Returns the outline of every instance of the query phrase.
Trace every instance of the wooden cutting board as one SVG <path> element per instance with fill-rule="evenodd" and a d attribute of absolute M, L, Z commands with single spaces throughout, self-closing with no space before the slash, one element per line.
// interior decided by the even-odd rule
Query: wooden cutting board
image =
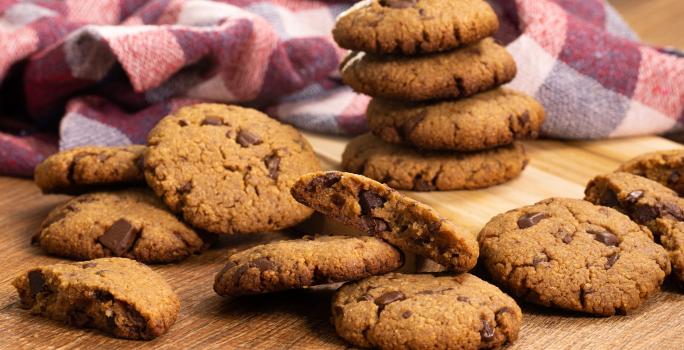
<path fill-rule="evenodd" d="M 212 289 L 214 274 L 221 268 L 228 249 L 241 249 L 270 240 L 295 237 L 304 233 L 338 233 L 349 230 L 318 216 L 287 233 L 267 233 L 244 237 L 233 237 L 222 240 L 218 247 L 180 263 L 153 267 L 172 283 L 182 299 L 180 318 L 167 335 L 149 342 L 114 339 L 95 331 L 79 330 L 29 314 L 18 306 L 18 298 L 11 284 L 13 278 L 32 266 L 61 261 L 48 256 L 29 244 L 30 237 L 38 228 L 41 221 L 53 207 L 68 198 L 64 196 L 42 196 L 30 181 L 0 177 L 0 222 L 3 236 L 0 245 L 0 349 L 29 348 L 158 348 L 167 349 L 212 348 L 277 349 L 292 348 L 341 349 L 349 346 L 336 336 L 329 320 L 329 302 L 335 287 L 328 287 L 245 298 L 227 299 L 217 296 Z M 682 147 L 663 138 L 646 137 L 598 142 L 561 142 L 544 140 L 526 143 L 532 162 L 520 178 L 507 184 L 489 189 L 469 192 L 406 193 L 434 207 L 444 216 L 465 226 L 474 234 L 495 214 L 553 196 L 582 198 L 585 183 L 596 174 L 612 171 L 622 162 L 644 152 Z M 684 343 L 684 294 L 668 282 L 661 292 L 633 314 L 606 318 L 594 317 L 523 304 L 524 322 L 519 339 L 509 349 L 682 349 Z M 326 168 L 337 168 L 346 139 L 307 134 Z"/>

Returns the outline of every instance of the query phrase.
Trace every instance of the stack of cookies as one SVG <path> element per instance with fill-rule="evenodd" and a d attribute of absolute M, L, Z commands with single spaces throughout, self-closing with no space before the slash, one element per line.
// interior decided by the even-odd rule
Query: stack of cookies
<path fill-rule="evenodd" d="M 342 80 L 356 91 L 373 97 L 368 107 L 367 116 L 372 134 L 362 135 L 349 143 L 343 156 L 342 165 L 345 170 L 365 175 L 398 189 L 422 191 L 472 189 L 482 188 L 506 182 L 518 176 L 528 163 L 523 145 L 515 141 L 537 137 L 544 119 L 544 111 L 541 105 L 531 97 L 499 86 L 511 81 L 516 76 L 516 65 L 511 55 L 491 37 L 498 30 L 499 22 L 493 9 L 484 0 L 366 0 L 358 3 L 340 16 L 333 31 L 334 38 L 341 47 L 353 50 L 341 63 Z"/>

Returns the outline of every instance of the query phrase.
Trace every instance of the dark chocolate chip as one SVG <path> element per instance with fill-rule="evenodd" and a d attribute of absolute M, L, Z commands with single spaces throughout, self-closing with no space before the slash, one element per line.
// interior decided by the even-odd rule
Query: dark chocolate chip
<path fill-rule="evenodd" d="M 121 256 L 130 250 L 134 245 L 139 235 L 139 231 L 134 228 L 131 223 L 123 219 L 119 219 L 106 230 L 104 234 L 97 239 L 99 243 L 108 248 L 116 256 Z"/>
<path fill-rule="evenodd" d="M 110 301 L 114 299 L 113 295 L 109 292 L 101 290 L 97 290 L 94 292 L 94 296 L 98 301 L 105 302 Z"/>
<path fill-rule="evenodd" d="M 407 310 L 408 311 L 406 311 L 402 313 L 402 317 L 405 319 L 408 319 L 412 314 L 412 312 Z"/>
<path fill-rule="evenodd" d="M 337 193 L 333 193 L 331 197 L 331 202 L 337 206 L 340 207 L 342 207 L 346 202 L 345 198 L 341 195 Z"/>
<path fill-rule="evenodd" d="M 620 242 L 617 236 L 607 231 L 588 230 L 587 232 L 594 235 L 594 239 L 608 246 L 618 246 Z"/>
<path fill-rule="evenodd" d="M 677 170 L 673 170 L 667 180 L 667 182 L 669 185 L 673 185 L 678 183 L 681 177 L 681 175 L 679 171 Z"/>
<path fill-rule="evenodd" d="M 670 202 L 665 202 L 667 203 L 662 204 L 661 216 L 668 215 L 668 214 L 674 218 L 679 221 L 684 221 L 684 213 L 683 213 L 681 208 L 675 204 Z"/>
<path fill-rule="evenodd" d="M 275 270 L 276 265 L 273 262 L 266 258 L 263 257 L 258 259 L 251 262 L 250 266 L 258 268 L 260 271 Z"/>
<path fill-rule="evenodd" d="M 399 301 L 406 299 L 405 295 L 402 292 L 398 291 L 390 291 L 392 292 L 387 292 L 383 294 L 375 300 L 375 304 L 382 307 L 394 302 Z"/>
<path fill-rule="evenodd" d="M 569 234 L 565 234 L 562 239 L 563 243 L 569 244 L 570 243 L 573 241 L 573 236 Z"/>
<path fill-rule="evenodd" d="M 385 200 L 379 195 L 369 190 L 362 190 L 359 195 L 359 202 L 361 209 L 363 215 L 367 215 L 371 214 L 372 209 L 384 207 Z"/>
<path fill-rule="evenodd" d="M 617 196 L 617 194 L 613 191 L 609 189 L 605 189 L 601 195 L 599 200 L 599 204 L 604 206 L 611 207 L 615 207 L 619 206 L 619 202 Z"/>
<path fill-rule="evenodd" d="M 427 192 L 435 190 L 436 187 L 431 183 L 426 181 L 422 178 L 422 175 L 418 175 L 414 178 L 413 185 L 413 190 L 416 191 Z"/>
<path fill-rule="evenodd" d="M 538 212 L 534 213 L 529 213 L 524 215 L 518 219 L 517 224 L 520 229 L 525 229 L 533 226 L 540 222 L 541 220 L 549 217 L 546 213 Z"/>
<path fill-rule="evenodd" d="M 643 197 L 644 193 L 644 191 L 638 190 L 637 191 L 633 191 L 628 194 L 625 198 L 625 202 L 626 201 L 629 203 L 636 203 L 639 199 Z"/>
<path fill-rule="evenodd" d="M 188 122 L 186 120 L 182 120 L 182 119 L 178 121 L 178 125 L 182 127 L 184 127 L 188 125 Z"/>
<path fill-rule="evenodd" d="M 605 265 L 605 269 L 607 270 L 611 268 L 617 261 L 619 258 L 619 254 L 620 253 L 616 252 L 611 255 L 607 257 L 607 261 Z"/>
<path fill-rule="evenodd" d="M 636 222 L 641 224 L 645 224 L 655 219 L 659 216 L 659 211 L 655 208 L 651 206 L 647 205 L 636 205 L 632 210 L 632 215 L 630 215 Z"/>
<path fill-rule="evenodd" d="M 488 342 L 494 339 L 495 332 L 494 331 L 490 324 L 487 320 L 482 320 L 482 328 L 480 332 L 482 341 Z"/>
<path fill-rule="evenodd" d="M 223 119 L 217 116 L 207 116 L 201 123 L 201 125 L 207 125 L 218 126 L 223 125 Z"/>
<path fill-rule="evenodd" d="M 469 297 L 465 296 L 458 296 L 457 299 L 458 301 L 463 302 L 468 302 L 470 301 Z"/>
<path fill-rule="evenodd" d="M 367 216 L 363 217 L 365 227 L 370 233 L 375 234 L 381 232 L 387 231 L 389 227 L 389 226 L 386 221 L 382 220 L 384 219 L 369 217 L 370 216 Z"/>
<path fill-rule="evenodd" d="M 279 173 L 279 167 L 281 159 L 279 156 L 274 154 L 275 155 L 266 156 L 268 157 L 264 158 L 264 163 L 269 173 L 269 177 L 275 180 L 277 180 Z"/>
<path fill-rule="evenodd" d="M 533 259 L 533 266 L 535 266 L 535 267 L 542 263 L 544 263 L 549 261 L 548 257 L 545 253 L 541 253 L 542 255 L 535 256 Z"/>
<path fill-rule="evenodd" d="M 243 147 L 248 147 L 252 145 L 258 145 L 262 143 L 263 141 L 256 135 L 248 131 L 243 129 L 244 130 L 240 130 L 235 141 Z"/>
<path fill-rule="evenodd" d="M 417 2 L 417 0 L 381 0 L 380 3 L 383 6 L 393 8 L 398 8 L 402 9 L 405 8 L 409 8 L 415 6 Z"/>
<path fill-rule="evenodd" d="M 39 293 L 43 291 L 45 286 L 45 280 L 43 275 L 41 271 L 34 271 L 36 270 L 28 272 L 29 287 L 29 291 L 32 297 L 35 297 Z"/>

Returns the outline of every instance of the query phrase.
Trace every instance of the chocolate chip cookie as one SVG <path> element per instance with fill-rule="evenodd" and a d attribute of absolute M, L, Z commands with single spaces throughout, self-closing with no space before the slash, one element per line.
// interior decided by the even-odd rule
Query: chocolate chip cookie
<path fill-rule="evenodd" d="M 515 77 L 517 71 L 515 62 L 505 48 L 495 43 L 493 39 L 489 38 L 453 51 L 419 56 L 396 56 L 374 55 L 362 52 L 353 52 L 341 62 L 341 72 L 343 81 L 357 92 L 380 98 L 416 101 L 456 98 L 469 96 L 509 82 Z"/>
<path fill-rule="evenodd" d="M 475 266 L 479 252 L 474 236 L 442 217 L 432 208 L 405 196 L 385 185 L 360 175 L 331 171 L 307 174 L 301 177 L 292 188 L 292 195 L 300 202 L 336 220 L 383 239 L 407 252 L 431 258 L 452 271 L 467 271 Z"/>
<path fill-rule="evenodd" d="M 658 182 L 674 190 L 680 195 L 684 195 L 684 149 L 654 152 L 641 155 L 627 162 L 620 167 L 618 171 L 626 172 L 645 177 Z"/>
<path fill-rule="evenodd" d="M 163 278 L 148 267 L 132 260 L 121 258 L 104 258 L 84 262 L 43 266 L 33 268 L 17 277 L 13 283 L 19 295 L 22 307 L 30 310 L 32 314 L 40 315 L 78 327 L 98 329 L 117 337 L 132 339 L 152 339 L 166 333 L 176 320 L 179 312 L 180 301 L 169 285 Z"/>
<path fill-rule="evenodd" d="M 225 296 L 234 296 L 248 294 L 258 294 L 330 283 L 356 280 L 370 276 L 390 272 L 402 266 L 402 254 L 390 245 L 375 237 L 321 236 L 306 236 L 302 239 L 274 242 L 254 247 L 230 256 L 225 267 L 216 275 L 214 289 L 219 294 Z"/>
<path fill-rule="evenodd" d="M 483 188 L 504 183 L 518 177 L 529 162 L 524 147 L 520 142 L 480 152 L 429 151 L 419 150 L 407 146 L 387 143 L 370 134 L 365 134 L 354 139 L 348 143 L 342 157 L 342 168 L 347 171 L 364 175 L 398 189 L 420 191 L 441 191 Z"/>
<path fill-rule="evenodd" d="M 671 267 L 665 250 L 653 242 L 651 233 L 614 209 L 594 205 L 586 201 L 575 199 L 551 198 L 530 206 L 522 207 L 494 217 L 480 232 L 479 239 L 483 263 L 497 284 L 506 288 L 518 297 L 541 305 L 602 315 L 623 314 L 638 307 L 650 296 L 657 292 Z"/>
<path fill-rule="evenodd" d="M 200 251 L 209 244 L 210 238 L 207 234 L 201 236 L 166 210 L 163 204 L 151 191 L 144 189 L 137 189 L 112 192 L 101 192 L 82 195 L 66 202 L 53 210 L 43 222 L 39 232 L 32 238 L 32 242 L 50 254 L 74 259 L 85 260 L 110 256 L 125 257 L 147 263 L 165 263 L 180 260 Z"/>
<path fill-rule="evenodd" d="M 338 17 L 333 32 L 334 39 L 342 47 L 347 49 L 382 54 L 392 53 L 411 54 L 425 53 L 449 50 L 464 44 L 472 43 L 494 34 L 499 26 L 498 18 L 489 4 L 482 0 L 460 0 L 454 1 L 432 0 L 367 0 L 359 2 Z"/>
<path fill-rule="evenodd" d="M 392 273 L 384 276 L 378 276 L 347 284 L 340 288 L 332 300 L 333 321 L 338 335 L 356 346 L 386 349 L 485 349 L 498 348 L 517 339 L 522 320 L 521 310 L 514 300 L 492 285 L 472 275 L 466 273 L 454 276 L 437 276 L 428 274 L 405 275 Z"/>
<path fill-rule="evenodd" d="M 491 91 L 475 95 L 467 99 L 437 102 L 432 104 L 403 102 L 376 98 L 371 101 L 368 107 L 367 116 L 370 129 L 376 136 L 389 143 L 404 143 L 424 149 L 470 151 L 486 149 L 511 144 L 516 140 L 533 139 L 538 137 L 544 118 L 544 109 L 533 97 L 508 89 L 500 88 Z"/>
<path fill-rule="evenodd" d="M 300 175 L 320 169 L 320 165 L 310 145 L 295 128 L 280 123 L 256 110 L 221 104 L 199 104 L 180 109 L 174 114 L 163 119 L 149 134 L 147 151 L 145 155 L 145 175 L 148 183 L 172 210 L 181 214 L 186 221 L 197 227 L 218 234 L 250 233 L 281 229 L 301 222 L 312 214 L 312 210 L 296 202 L 289 193 L 290 188 Z"/>
<path fill-rule="evenodd" d="M 615 208 L 624 213 L 637 223 L 647 226 L 654 233 L 656 242 L 660 243 L 668 252 L 674 273 L 678 280 L 684 282 L 684 199 L 680 198 L 675 192 L 656 182 L 646 178 L 623 172 L 617 172 L 610 174 L 597 176 L 588 185 L 586 191 L 586 199 L 594 203 Z"/>
<path fill-rule="evenodd" d="M 54 154 L 46 159 L 37 166 L 34 173 L 35 183 L 45 193 L 63 193 L 72 194 L 115 185 L 138 184 L 144 185 L 143 164 L 143 153 L 146 147 L 138 144 L 129 146 L 111 147 L 87 146 L 74 148 Z"/>

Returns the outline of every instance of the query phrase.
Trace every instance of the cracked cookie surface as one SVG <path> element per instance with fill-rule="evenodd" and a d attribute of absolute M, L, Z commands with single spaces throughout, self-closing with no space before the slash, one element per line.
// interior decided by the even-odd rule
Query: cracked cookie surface
<path fill-rule="evenodd" d="M 86 194 L 74 198 L 59 206 L 51 212 L 42 224 L 39 232 L 32 238 L 32 242 L 50 254 L 74 259 L 85 260 L 110 256 L 119 256 L 137 260 L 146 263 L 166 263 L 180 260 L 199 252 L 209 244 L 210 238 L 208 234 L 201 236 L 168 211 L 161 202 L 149 189 L 134 189 L 111 192 L 102 192 Z"/>
<path fill-rule="evenodd" d="M 420 191 L 441 191 L 484 188 L 504 183 L 518 177 L 529 162 L 523 145 L 517 142 L 513 144 L 479 152 L 431 151 L 415 149 L 405 145 L 389 144 L 369 133 L 357 137 L 348 143 L 342 157 L 342 168 L 346 171 L 361 174 L 384 183 L 396 189 Z"/>
<path fill-rule="evenodd" d="M 594 203 L 615 208 L 629 216 L 633 221 L 646 226 L 653 232 L 656 241 L 667 250 L 675 277 L 681 282 L 684 282 L 684 199 L 680 198 L 677 193 L 659 183 L 646 178 L 623 172 L 618 172 L 610 174 L 597 176 L 588 185 L 586 191 L 586 199 Z"/>
<path fill-rule="evenodd" d="M 677 150 L 661 151 L 644 154 L 634 158 L 628 161 L 619 167 L 618 171 L 626 172 L 645 177 L 658 182 L 677 192 L 680 195 L 684 195 L 684 150 L 681 149 Z"/>
<path fill-rule="evenodd" d="M 479 252 L 475 237 L 464 229 L 443 218 L 431 207 L 407 197 L 387 186 L 360 175 L 333 171 L 307 174 L 301 177 L 293 187 L 292 194 L 298 201 L 330 217 L 367 233 L 381 238 L 404 251 L 433 259 L 452 271 L 467 271 L 475 266 Z"/>
<path fill-rule="evenodd" d="M 181 213 L 185 220 L 196 227 L 218 234 L 250 233 L 282 229 L 296 224 L 311 216 L 312 210 L 296 202 L 289 193 L 290 188 L 300 175 L 320 169 L 320 165 L 310 145 L 296 129 L 272 119 L 256 110 L 221 104 L 200 104 L 180 109 L 174 114 L 165 118 L 150 132 L 145 160 L 145 174 L 147 182 L 173 211 Z"/>
<path fill-rule="evenodd" d="M 214 289 L 219 294 L 225 296 L 233 296 L 249 294 L 257 294 L 338 282 L 353 281 L 373 275 L 388 273 L 402 266 L 402 254 L 386 242 L 374 237 L 326 236 L 306 236 L 302 239 L 273 242 L 248 249 L 230 256 L 225 267 L 216 275 Z"/>
<path fill-rule="evenodd" d="M 416 101 L 457 98 L 469 96 L 509 82 L 515 77 L 517 70 L 515 62 L 505 48 L 495 43 L 493 39 L 488 38 L 473 44 L 452 51 L 421 56 L 396 56 L 374 55 L 361 52 L 352 52 L 343 61 L 340 68 L 343 81 L 357 92 L 376 97 L 401 100 Z"/>
<path fill-rule="evenodd" d="M 522 313 L 516 302 L 496 287 L 472 275 L 466 273 L 454 276 L 424 274 L 406 275 L 392 273 L 382 276 L 376 276 L 342 286 L 333 298 L 332 306 L 333 320 L 338 335 L 357 346 L 385 349 L 481 349 L 498 348 L 517 339 L 522 320 Z"/>
<path fill-rule="evenodd" d="M 368 105 L 367 115 L 370 131 L 385 142 L 396 144 L 408 144 L 424 149 L 470 151 L 486 149 L 510 144 L 517 140 L 533 139 L 538 137 L 544 118 L 544 109 L 533 97 L 508 89 L 501 88 L 475 95 L 467 99 L 437 102 L 433 104 L 411 103 L 375 98 Z"/>
<path fill-rule="evenodd" d="M 47 158 L 36 167 L 34 174 L 35 183 L 45 193 L 62 193 L 73 194 L 95 189 L 119 185 L 134 184 L 144 185 L 143 164 L 143 154 L 146 146 L 138 145 L 110 147 L 89 146 L 77 147 L 57 153 Z"/>
<path fill-rule="evenodd" d="M 665 277 L 670 271 L 670 264 L 665 250 L 653 241 L 650 231 L 633 222 L 626 216 L 611 208 L 596 206 L 589 202 L 577 199 L 551 198 L 530 206 L 522 207 L 494 217 L 480 232 L 479 239 L 483 263 L 495 281 L 518 297 L 541 305 L 602 315 L 623 314 L 638 307 L 650 296 L 657 292 Z"/>
<path fill-rule="evenodd" d="M 482 0 L 457 0 L 453 1 L 433 0 L 365 0 L 356 4 L 338 17 L 333 32 L 333 37 L 340 46 L 347 49 L 381 54 L 398 53 L 411 55 L 449 50 L 465 44 L 472 43 L 494 34 L 499 26 L 498 18 L 489 4 Z"/>
<path fill-rule="evenodd" d="M 164 279 L 148 267 L 129 259 L 121 258 L 104 258 L 84 262 L 65 264 L 57 264 L 37 267 L 24 272 L 12 282 L 19 295 L 22 307 L 30 310 L 32 314 L 40 315 L 78 327 L 98 329 L 117 337 L 132 339 L 151 339 L 162 335 L 170 328 L 177 318 L 180 306 L 178 297 Z"/>

